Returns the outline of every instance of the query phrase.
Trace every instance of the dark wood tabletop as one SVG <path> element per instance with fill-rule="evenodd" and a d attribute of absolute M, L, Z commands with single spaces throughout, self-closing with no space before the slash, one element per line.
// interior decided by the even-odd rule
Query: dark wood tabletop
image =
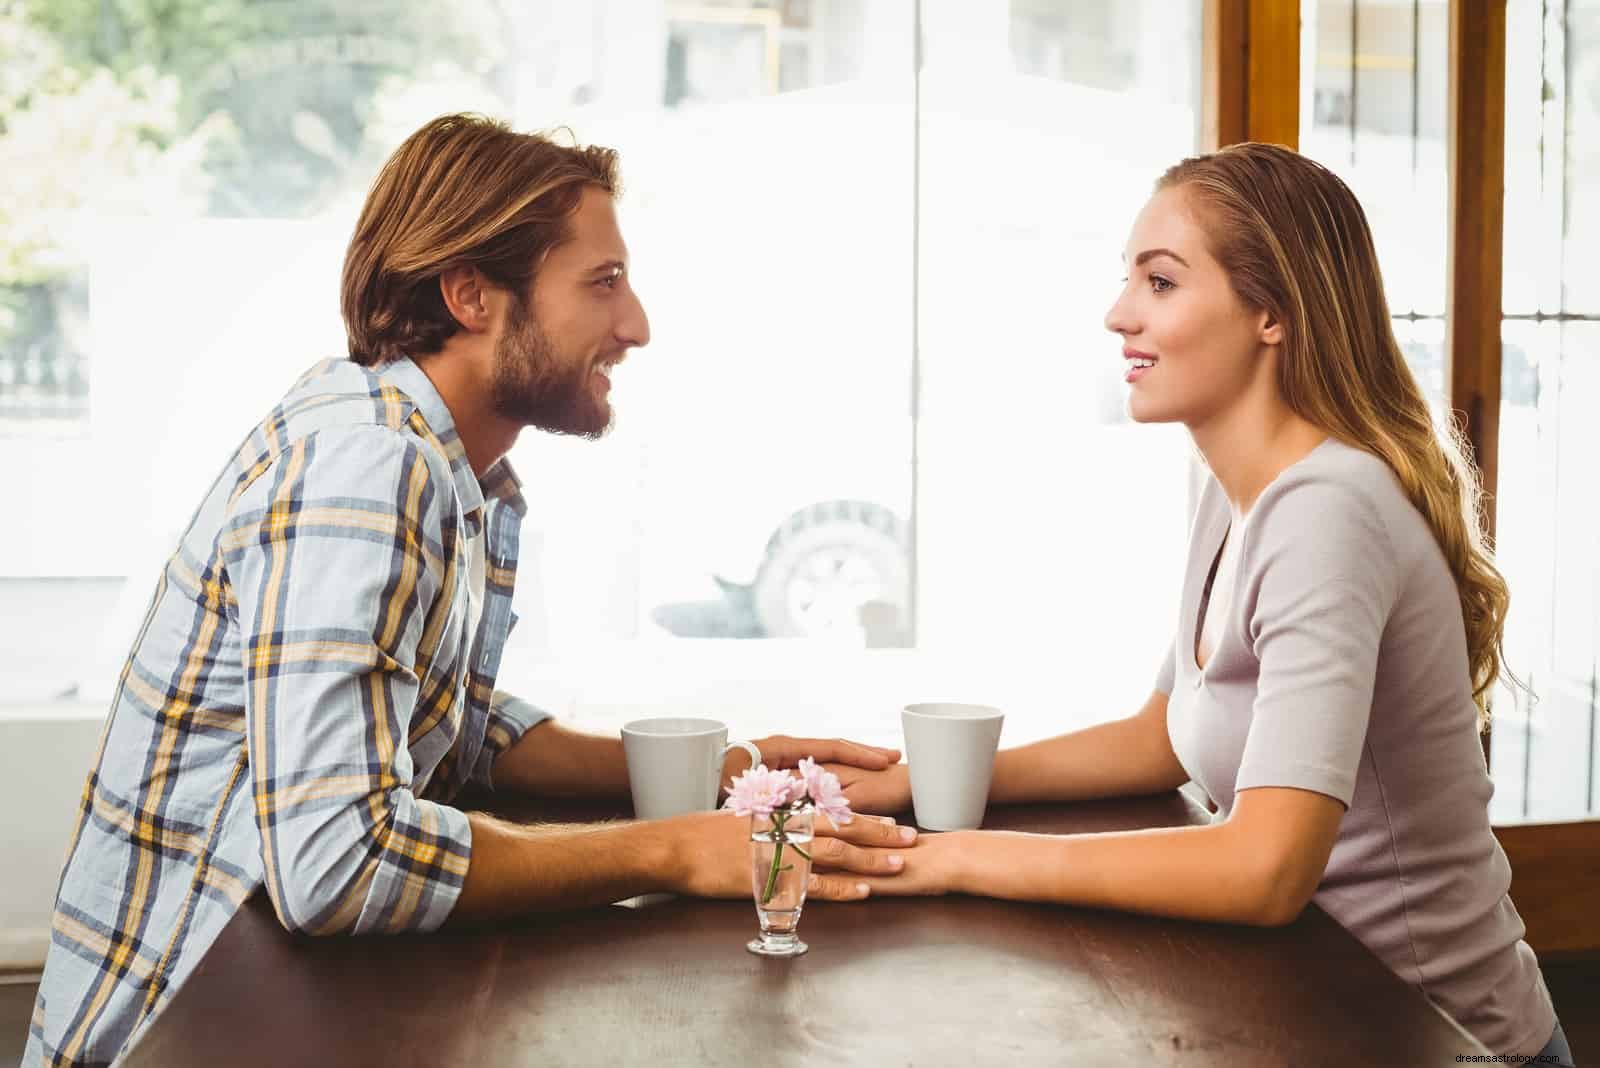
<path fill-rule="evenodd" d="M 963 897 L 809 905 L 800 926 L 811 952 L 793 960 L 760 959 L 743 948 L 757 928 L 751 902 L 678 899 L 636 908 L 618 906 L 537 918 L 487 931 L 394 937 L 314 939 L 287 934 L 260 893 L 236 916 L 126 1059 L 130 1068 L 230 1065 L 409 1066 L 702 1065 L 1448 1065 L 1486 1050 L 1314 906 L 1288 928 L 1264 930 Z M 1205 820 L 1203 810 L 1177 794 L 1085 804 L 991 807 L 985 827 L 1058 833 L 1177 825 Z M 502 814 L 573 820 L 607 815 L 583 806 L 509 807 Z"/>

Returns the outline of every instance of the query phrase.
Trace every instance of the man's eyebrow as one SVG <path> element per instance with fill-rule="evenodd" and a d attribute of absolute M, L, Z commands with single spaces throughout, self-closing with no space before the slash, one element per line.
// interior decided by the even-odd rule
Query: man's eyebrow
<path fill-rule="evenodd" d="M 1171 250 L 1166 248 L 1155 248 L 1140 252 L 1135 259 L 1135 265 L 1140 266 L 1157 257 L 1164 256 L 1170 258 L 1186 268 L 1190 266 L 1187 261 Z"/>
<path fill-rule="evenodd" d="M 626 263 L 620 259 L 611 259 L 595 265 L 589 269 L 589 273 L 594 273 L 618 271 L 626 271 Z"/>

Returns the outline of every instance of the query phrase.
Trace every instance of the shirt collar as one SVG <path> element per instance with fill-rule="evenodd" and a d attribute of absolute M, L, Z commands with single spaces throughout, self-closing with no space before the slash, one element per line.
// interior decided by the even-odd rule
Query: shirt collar
<path fill-rule="evenodd" d="M 384 365 L 378 372 L 379 378 L 403 392 L 415 403 L 425 422 L 443 446 L 450 465 L 455 488 L 466 515 L 478 513 L 488 497 L 509 505 L 519 517 L 525 514 L 525 503 L 521 493 L 521 482 L 507 459 L 501 458 L 479 479 L 475 477 L 448 407 L 427 375 L 408 357 L 401 357 Z"/>

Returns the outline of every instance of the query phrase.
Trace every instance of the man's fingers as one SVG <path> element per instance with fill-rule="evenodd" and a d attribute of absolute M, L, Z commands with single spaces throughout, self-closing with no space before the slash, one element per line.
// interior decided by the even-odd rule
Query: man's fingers
<path fill-rule="evenodd" d="M 812 874 L 808 886 L 808 897 L 815 900 L 828 900 L 843 901 L 860 900 L 868 896 L 869 891 L 867 883 L 853 877 L 837 875 Z"/>
<path fill-rule="evenodd" d="M 898 825 L 891 818 L 857 815 L 847 824 L 837 825 L 819 811 L 814 826 L 819 841 L 824 836 L 838 838 L 855 845 L 902 848 L 914 844 L 917 839 L 916 827 Z"/>
<path fill-rule="evenodd" d="M 866 848 L 853 845 L 837 838 L 815 838 L 812 843 L 811 855 L 814 864 L 865 875 L 896 875 L 904 868 L 905 859 L 899 852 L 880 848 Z"/>
<path fill-rule="evenodd" d="M 837 763 L 867 770 L 882 770 L 897 762 L 901 758 L 898 750 L 875 747 L 838 738 L 814 741 L 810 747 L 812 751 L 807 754 L 820 764 Z"/>

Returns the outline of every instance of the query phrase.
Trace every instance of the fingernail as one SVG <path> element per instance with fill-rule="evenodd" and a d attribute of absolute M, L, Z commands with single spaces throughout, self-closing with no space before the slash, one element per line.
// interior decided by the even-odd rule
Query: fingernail
<path fill-rule="evenodd" d="M 908 826 L 900 828 L 899 836 L 902 841 L 911 842 L 915 840 L 917 836 L 917 830 L 913 827 Z"/>
<path fill-rule="evenodd" d="M 857 883 L 855 888 L 857 893 L 862 896 L 866 896 L 869 892 L 869 885 L 861 881 L 861 883 Z"/>
<path fill-rule="evenodd" d="M 889 857 L 887 861 L 889 867 L 896 869 L 902 868 L 904 861 L 903 857 L 895 855 Z"/>
<path fill-rule="evenodd" d="M 808 891 L 819 891 L 821 887 L 820 878 L 814 875 L 809 877 L 808 884 Z"/>

